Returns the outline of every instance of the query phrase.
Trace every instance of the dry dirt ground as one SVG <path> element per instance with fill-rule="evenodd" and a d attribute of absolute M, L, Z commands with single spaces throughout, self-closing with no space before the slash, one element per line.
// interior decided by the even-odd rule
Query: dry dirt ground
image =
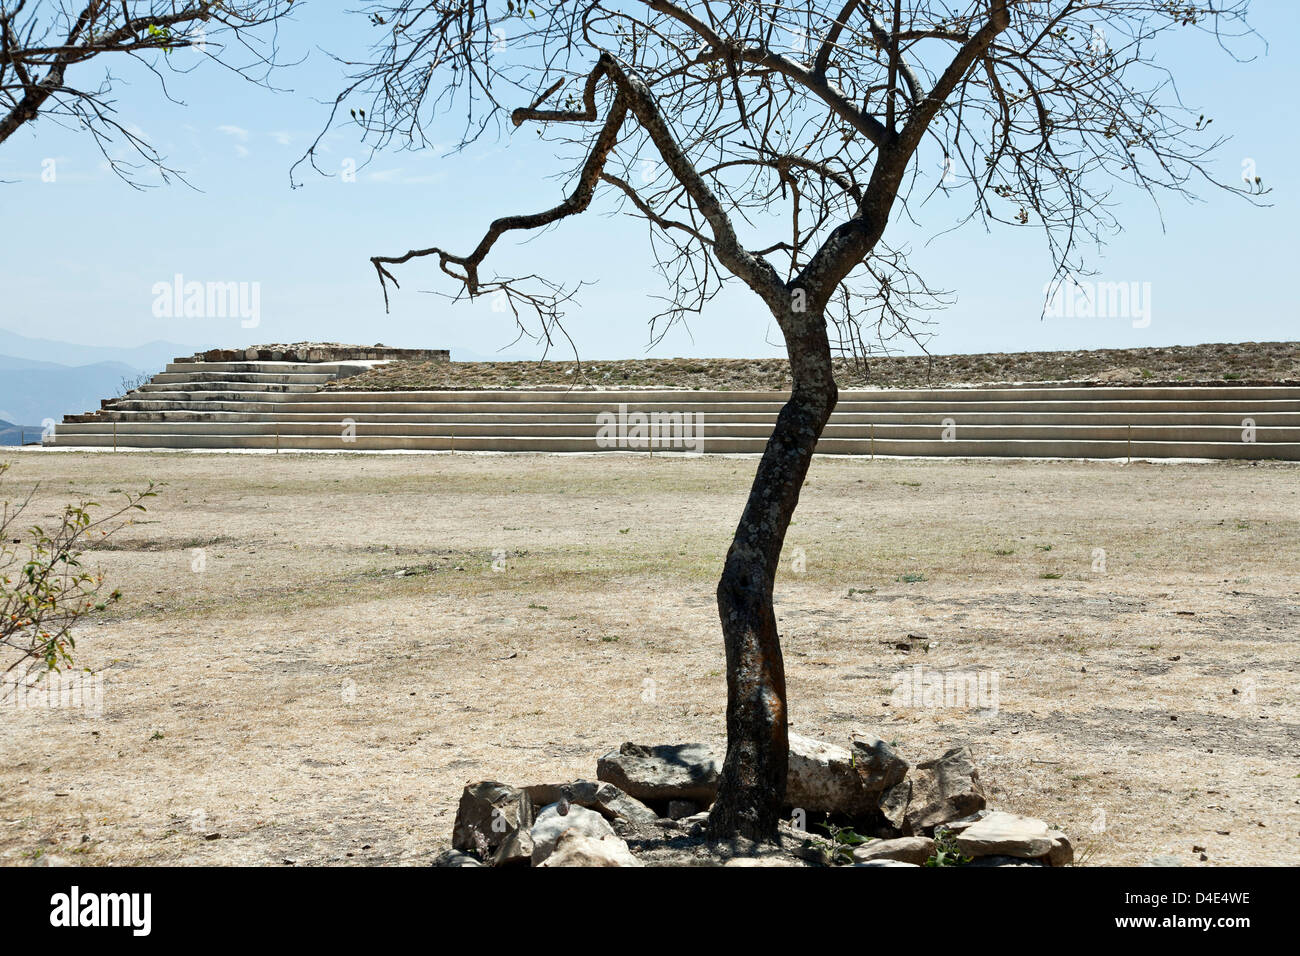
<path fill-rule="evenodd" d="M 9 492 L 41 480 L 36 515 L 51 515 L 63 501 L 166 481 L 150 510 L 93 557 L 126 598 L 79 639 L 79 660 L 104 676 L 103 712 L 7 708 L 0 719 L 0 863 L 23 864 L 47 854 L 84 864 L 428 863 L 447 846 L 458 795 L 465 782 L 489 777 L 519 784 L 592 776 L 597 756 L 623 742 L 723 741 L 723 658 L 712 588 L 755 463 L 753 459 L 618 456 L 112 454 L 29 452 L 17 454 Z M 1287 465 L 818 459 L 788 540 L 776 595 L 787 657 L 792 728 L 833 741 L 875 731 L 915 762 L 962 743 L 972 747 L 994 805 L 1061 824 L 1089 864 L 1137 864 L 1168 853 L 1189 865 L 1300 863 L 1300 634 L 1300 469 Z M 998 674 L 997 709 L 891 707 L 892 675 L 914 668 Z"/>
<path fill-rule="evenodd" d="M 923 356 L 879 356 L 863 365 L 837 358 L 836 377 L 841 388 L 908 387 L 1061 381 L 1113 385 L 1194 384 L 1300 384 L 1300 342 L 1212 344 L 1150 348 Z M 331 384 L 329 388 L 372 390 L 446 389 L 554 386 L 611 387 L 662 387 L 704 389 L 789 389 L 789 363 L 784 359 L 685 359 L 679 358 L 581 362 L 398 362 Z"/>

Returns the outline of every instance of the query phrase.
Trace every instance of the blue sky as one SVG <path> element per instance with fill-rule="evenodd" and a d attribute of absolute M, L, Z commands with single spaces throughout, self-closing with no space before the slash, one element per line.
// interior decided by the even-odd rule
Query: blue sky
<path fill-rule="evenodd" d="M 289 189 L 289 168 L 319 129 L 342 74 L 322 50 L 355 54 L 368 33 L 362 18 L 310 3 L 282 31 L 285 59 L 307 58 L 278 77 L 288 92 L 268 92 L 210 66 L 168 80 L 179 105 L 165 102 L 150 75 L 119 64 L 118 114 L 139 128 L 201 192 L 177 185 L 136 192 L 108 173 L 92 143 L 47 121 L 31 124 L 0 146 L 2 328 L 21 334 L 98 345 L 167 341 L 228 346 L 309 339 L 467 350 L 489 356 L 514 338 L 509 321 L 484 303 L 452 304 L 430 291 L 453 292 L 428 261 L 405 266 L 388 315 L 368 257 L 431 244 L 468 250 L 495 216 L 549 207 L 561 194 L 560 167 L 529 130 L 485 139 L 459 155 L 396 153 L 378 156 L 351 182 L 304 173 L 304 188 Z M 1165 231 L 1149 200 L 1122 194 L 1125 229 L 1094 262 L 1100 280 L 1151 283 L 1151 322 L 1141 329 L 1124 319 L 1040 317 L 1042 291 L 1051 267 L 1039 232 L 972 226 L 926 243 L 965 208 L 930 206 L 924 231 L 896 222 L 887 238 L 914 248 L 928 282 L 957 294 L 957 304 L 936 315 L 930 350 L 937 353 L 1139 346 L 1300 338 L 1294 285 L 1298 126 L 1293 91 L 1300 87 L 1300 3 L 1256 0 L 1253 22 L 1269 43 L 1254 62 L 1235 64 L 1208 42 L 1179 44 L 1168 56 L 1185 101 L 1203 110 L 1230 139 L 1213 165 L 1221 177 L 1235 180 L 1248 159 L 1272 191 L 1267 210 L 1207 187 L 1196 205 L 1170 196 L 1163 204 Z M 649 351 L 648 318 L 663 287 L 648 265 L 646 229 L 639 221 L 605 215 L 608 205 L 503 253 L 494 263 L 507 272 L 513 263 L 567 282 L 592 281 L 565 321 L 584 358 L 778 355 L 776 330 L 749 293 L 737 288 Z M 260 284 L 260 326 L 248 330 L 236 319 L 155 316 L 153 287 L 178 273 L 190 280 Z M 348 133 L 331 135 L 324 164 L 366 157 Z M 538 350 L 525 341 L 508 349 L 511 356 L 534 356 Z M 54 159 L 55 182 L 42 182 L 43 162 Z"/>

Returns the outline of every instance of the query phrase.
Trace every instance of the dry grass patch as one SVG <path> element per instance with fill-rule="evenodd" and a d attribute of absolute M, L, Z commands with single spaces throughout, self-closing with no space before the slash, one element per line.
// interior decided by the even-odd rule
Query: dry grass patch
<path fill-rule="evenodd" d="M 31 454 L 19 456 L 14 484 L 42 480 L 38 512 L 52 511 L 76 488 L 96 495 L 158 479 L 168 483 L 145 517 L 94 558 L 126 595 L 79 643 L 80 661 L 105 676 L 104 714 L 6 710 L 0 742 L 0 860 L 15 865 L 47 852 L 91 863 L 426 863 L 447 845 L 458 792 L 468 779 L 495 778 L 521 783 L 591 775 L 596 757 L 624 740 L 722 742 L 725 689 L 713 587 L 754 467 L 753 459 L 647 457 Z M 915 762 L 959 742 L 972 746 L 996 806 L 1060 823 L 1097 864 L 1137 863 L 1166 852 L 1199 864 L 1191 846 L 1207 846 L 1208 864 L 1290 863 L 1300 855 L 1296 635 L 1300 630 L 1300 472 L 1292 465 L 818 459 L 812 468 L 776 587 L 795 730 L 835 740 L 874 730 Z M 914 667 L 999 674 L 997 713 L 890 706 L 893 676 Z M 792 571 L 794 549 L 803 549 L 805 571 Z M 204 571 L 192 571 L 195 547 L 204 550 Z"/>
<path fill-rule="evenodd" d="M 1148 348 L 932 356 L 881 356 L 863 364 L 837 359 L 837 380 L 841 388 L 909 387 L 1063 381 L 1111 385 L 1300 383 L 1300 342 L 1215 344 Z M 331 384 L 329 388 L 348 390 L 487 389 L 541 387 L 640 388 L 648 387 L 735 390 L 782 390 L 790 388 L 788 364 L 784 359 L 646 359 L 606 361 L 395 363 Z"/>

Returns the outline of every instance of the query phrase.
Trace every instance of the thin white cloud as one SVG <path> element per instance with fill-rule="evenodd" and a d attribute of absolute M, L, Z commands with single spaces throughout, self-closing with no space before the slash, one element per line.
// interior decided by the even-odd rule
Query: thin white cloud
<path fill-rule="evenodd" d="M 250 133 L 247 130 L 237 126 L 226 124 L 217 127 L 217 130 L 222 133 L 236 138 L 244 142 L 248 141 Z"/>

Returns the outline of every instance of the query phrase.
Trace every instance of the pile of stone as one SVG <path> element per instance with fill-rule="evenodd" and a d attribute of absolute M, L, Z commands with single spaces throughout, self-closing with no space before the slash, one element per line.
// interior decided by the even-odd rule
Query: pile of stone
<path fill-rule="evenodd" d="M 983 866 L 1066 865 L 1074 859 L 1067 835 L 1040 820 L 990 809 L 969 749 L 960 746 L 913 767 L 885 741 L 871 737 L 854 739 L 848 749 L 791 733 L 786 799 L 792 823 L 784 829 L 801 864 L 880 866 L 917 866 L 942 862 Z M 703 841 L 708 808 L 716 795 L 722 758 L 703 744 L 645 746 L 628 742 L 597 761 L 597 780 L 516 788 L 493 780 L 469 784 L 462 794 L 453 831 L 452 850 L 438 859 L 443 866 L 642 866 L 627 842 L 650 830 L 671 831 L 679 838 Z M 800 865 L 773 855 L 754 854 L 729 858 L 728 865 Z M 851 843 L 808 833 L 821 818 L 856 838 Z"/>
<path fill-rule="evenodd" d="M 450 362 L 450 351 L 443 349 L 417 349 L 388 347 L 380 343 L 370 346 L 317 342 L 299 342 L 257 345 L 241 349 L 212 349 L 189 356 L 179 357 L 174 361 L 183 363 L 220 362 L 301 362 L 400 361 L 427 361 Z"/>

